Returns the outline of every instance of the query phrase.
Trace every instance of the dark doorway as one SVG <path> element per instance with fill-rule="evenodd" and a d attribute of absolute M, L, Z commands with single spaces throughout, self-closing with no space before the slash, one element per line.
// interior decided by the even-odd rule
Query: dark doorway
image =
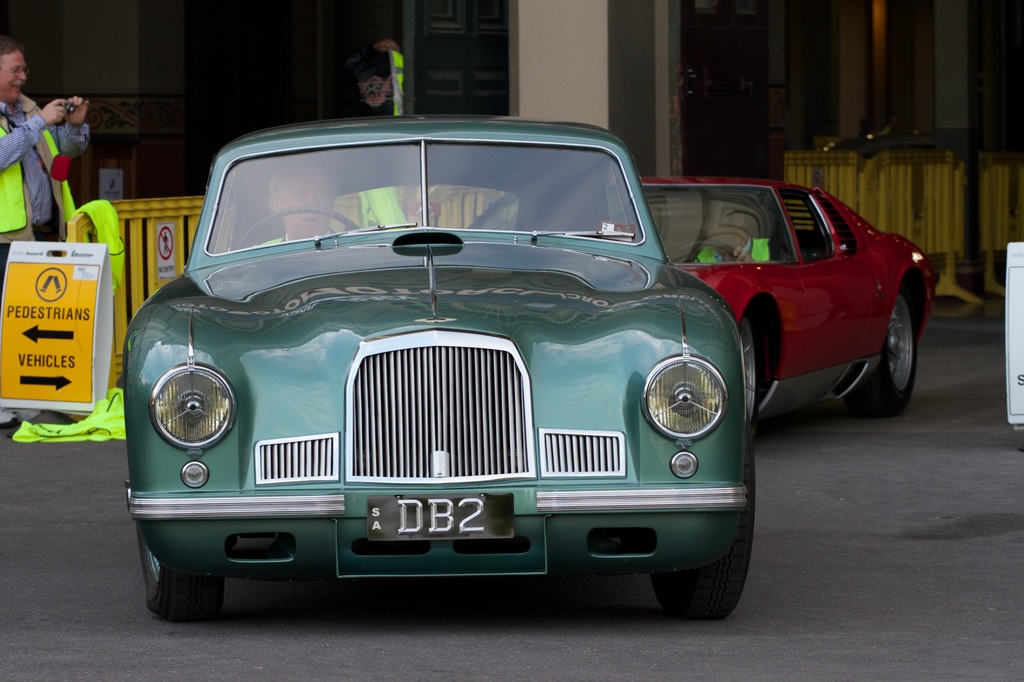
<path fill-rule="evenodd" d="M 185 8 L 186 74 L 186 191 L 190 194 L 203 194 L 211 160 L 222 145 L 244 133 L 288 122 L 290 91 L 290 13 L 288 4 L 270 0 L 187 0 Z"/>
<path fill-rule="evenodd" d="M 768 26 L 766 0 L 683 0 L 681 8 L 680 87 L 680 129 L 682 172 L 688 175 L 715 175 L 765 177 L 769 176 L 768 63 Z"/>
<path fill-rule="evenodd" d="M 186 0 L 186 191 L 190 194 L 203 194 L 211 161 L 222 145 L 243 134 L 268 127 L 317 118 L 354 115 L 354 94 L 343 66 L 346 56 L 359 46 L 388 36 L 400 39 L 406 59 L 406 113 L 429 114 L 437 113 L 502 115 L 508 113 L 508 0 L 434 0 L 426 3 L 409 0 L 372 0 L 324 5 L 308 0 Z M 321 88 L 323 79 L 330 79 L 331 88 Z"/>

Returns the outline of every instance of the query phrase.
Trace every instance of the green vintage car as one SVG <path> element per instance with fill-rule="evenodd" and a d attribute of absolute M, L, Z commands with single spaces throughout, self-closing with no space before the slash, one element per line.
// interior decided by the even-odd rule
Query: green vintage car
<path fill-rule="evenodd" d="M 137 530 L 149 609 L 170 621 L 212 619 L 222 607 L 225 579 L 307 580 L 410 576 L 650 574 L 658 602 L 674 616 L 721 619 L 737 605 L 747 572 L 754 515 L 753 454 L 743 398 L 743 370 L 735 318 L 721 297 L 701 281 L 667 263 L 631 156 L 621 140 L 596 127 L 508 119 L 411 117 L 310 123 L 252 133 L 227 145 L 215 159 L 186 271 L 151 297 L 132 320 L 125 341 L 124 370 L 129 476 L 126 504 Z"/>

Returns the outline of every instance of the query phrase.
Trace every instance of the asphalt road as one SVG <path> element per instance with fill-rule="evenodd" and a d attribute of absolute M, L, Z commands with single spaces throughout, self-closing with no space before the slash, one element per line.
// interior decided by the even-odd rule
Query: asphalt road
<path fill-rule="evenodd" d="M 309 583 L 228 582 L 223 617 L 212 623 L 169 624 L 145 609 L 134 534 L 122 497 L 126 472 L 124 442 L 22 445 L 0 437 L 0 678 L 7 680 L 470 680 L 1007 680 L 1024 678 L 1024 435 L 1006 424 L 1003 320 L 999 317 L 935 318 L 921 346 L 917 387 L 910 409 L 898 419 L 864 421 L 848 416 L 840 402 L 823 403 L 761 424 L 757 440 L 758 505 L 753 560 L 743 600 L 730 618 L 715 623 L 678 621 L 662 615 L 645 576 L 614 578 L 508 578 Z"/>

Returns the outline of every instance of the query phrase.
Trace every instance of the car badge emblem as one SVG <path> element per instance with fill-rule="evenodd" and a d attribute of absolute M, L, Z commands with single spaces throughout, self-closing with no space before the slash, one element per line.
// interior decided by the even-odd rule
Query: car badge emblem
<path fill-rule="evenodd" d="M 450 454 L 443 450 L 435 450 L 432 454 L 432 465 L 431 472 L 433 478 L 447 478 L 451 476 L 450 467 Z"/>

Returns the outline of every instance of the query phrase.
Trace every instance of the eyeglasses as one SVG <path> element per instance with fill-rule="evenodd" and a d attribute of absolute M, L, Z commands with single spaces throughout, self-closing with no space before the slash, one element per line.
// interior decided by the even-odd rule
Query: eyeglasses
<path fill-rule="evenodd" d="M 29 73 L 29 66 L 24 67 L 17 67 L 13 69 L 1 68 L 0 67 L 0 71 L 10 73 L 16 75 L 23 75 L 27 76 Z"/>

